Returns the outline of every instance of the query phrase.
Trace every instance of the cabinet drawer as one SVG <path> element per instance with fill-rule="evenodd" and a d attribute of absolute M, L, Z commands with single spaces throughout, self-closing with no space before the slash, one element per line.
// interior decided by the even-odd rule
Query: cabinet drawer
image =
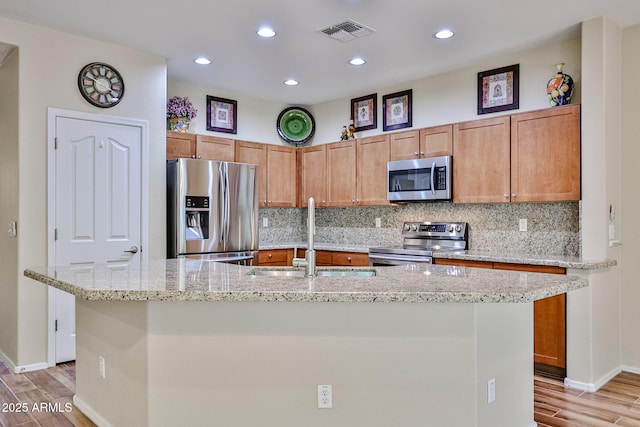
<path fill-rule="evenodd" d="M 332 265 L 357 266 L 368 266 L 369 262 L 368 258 L 368 254 L 364 253 L 335 252 L 334 252 L 332 256 Z"/>
<path fill-rule="evenodd" d="M 288 258 L 288 254 L 289 250 L 285 249 L 279 249 L 275 250 L 267 250 L 259 252 L 258 259 L 259 265 L 270 264 L 274 264 L 287 265 Z"/>

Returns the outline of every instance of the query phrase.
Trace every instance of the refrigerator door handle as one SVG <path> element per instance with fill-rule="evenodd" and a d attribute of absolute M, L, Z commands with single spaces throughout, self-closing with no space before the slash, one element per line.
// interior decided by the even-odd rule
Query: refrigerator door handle
<path fill-rule="evenodd" d="M 229 230 L 229 221 L 230 217 L 229 210 L 230 201 L 229 188 L 229 177 L 228 164 L 225 162 L 220 162 L 220 178 L 222 193 L 223 206 L 221 207 L 223 219 L 223 227 L 221 231 L 221 236 L 223 244 L 226 250 L 228 250 L 227 245 Z"/>

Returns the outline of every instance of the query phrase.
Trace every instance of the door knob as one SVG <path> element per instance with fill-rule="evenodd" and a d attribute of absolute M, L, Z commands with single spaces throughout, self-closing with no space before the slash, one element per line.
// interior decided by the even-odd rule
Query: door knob
<path fill-rule="evenodd" d="M 133 246 L 128 249 L 129 250 L 125 250 L 122 252 L 126 252 L 134 254 L 138 252 L 138 248 L 137 246 Z"/>

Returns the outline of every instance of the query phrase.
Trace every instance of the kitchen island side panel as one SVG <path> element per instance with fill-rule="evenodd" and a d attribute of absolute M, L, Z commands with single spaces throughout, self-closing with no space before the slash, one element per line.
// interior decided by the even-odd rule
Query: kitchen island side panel
<path fill-rule="evenodd" d="M 212 420 L 221 425 L 306 426 L 422 426 L 426 425 L 471 426 L 494 426 L 507 419 L 514 426 L 530 426 L 533 421 L 533 381 L 531 371 L 532 303 L 512 304 L 301 303 L 221 302 L 171 302 L 79 301 L 78 339 L 85 362 L 78 361 L 78 378 L 85 378 L 76 395 L 111 425 L 122 425 L 122 417 L 130 417 L 125 424 L 164 426 L 177 425 L 209 425 Z M 317 384 L 333 385 L 333 409 L 317 409 Z M 497 402 L 487 404 L 486 385 L 488 378 L 496 378 Z M 97 375 L 97 357 L 106 353 L 106 381 Z M 136 397 L 128 396 L 128 390 L 140 390 Z"/>

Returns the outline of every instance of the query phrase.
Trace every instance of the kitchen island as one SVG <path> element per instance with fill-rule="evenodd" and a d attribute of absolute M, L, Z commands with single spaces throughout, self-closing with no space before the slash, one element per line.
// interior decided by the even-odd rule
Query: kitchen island
<path fill-rule="evenodd" d="M 427 264 L 377 268 L 375 277 L 273 277 L 250 274 L 253 268 L 188 259 L 154 261 L 141 267 L 99 266 L 89 270 L 66 267 L 35 268 L 26 270 L 24 275 L 77 296 L 77 378 L 76 405 L 100 425 L 359 426 L 413 426 L 436 425 L 459 426 L 531 426 L 533 422 L 533 301 L 564 292 L 581 292 L 589 280 L 580 277 L 431 265 Z M 317 387 L 320 383 L 333 385 L 333 409 L 318 409 Z M 495 402 L 488 403 L 487 382 L 495 378 Z M 99 369 L 99 358 L 105 361 L 104 378 Z"/>

